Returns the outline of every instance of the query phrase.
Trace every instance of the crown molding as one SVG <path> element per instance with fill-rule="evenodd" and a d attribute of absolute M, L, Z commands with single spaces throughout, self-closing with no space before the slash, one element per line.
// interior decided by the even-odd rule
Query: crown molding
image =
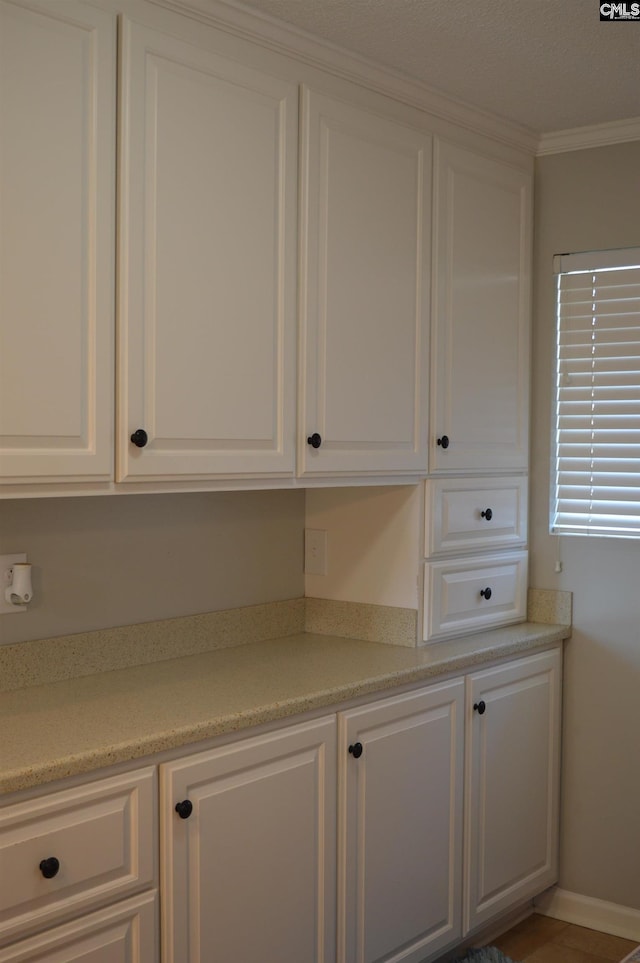
<path fill-rule="evenodd" d="M 540 138 L 539 144 L 536 152 L 537 156 L 605 146 L 633 141 L 640 140 L 640 117 L 636 117 L 597 125 L 581 127 L 543 134 Z"/>
<path fill-rule="evenodd" d="M 404 105 L 421 111 L 531 155 L 535 154 L 539 141 L 539 134 L 528 127 L 507 121 L 503 118 L 450 97 L 428 86 L 400 75 L 375 63 L 274 18 L 254 10 L 235 0 L 149 0 L 155 5 L 198 21 L 264 47 L 276 53 L 298 61 L 391 98 Z"/>

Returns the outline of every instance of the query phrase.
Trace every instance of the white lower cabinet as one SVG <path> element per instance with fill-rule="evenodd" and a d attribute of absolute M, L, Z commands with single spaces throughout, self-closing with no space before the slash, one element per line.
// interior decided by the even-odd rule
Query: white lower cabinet
<path fill-rule="evenodd" d="M 558 811 L 559 797 L 561 685 L 561 649 L 556 649 L 474 673 L 467 678 L 467 717 L 469 721 L 466 749 L 466 778 L 465 931 L 472 930 L 488 922 L 508 908 L 531 898 L 552 884 L 557 878 Z"/>
<path fill-rule="evenodd" d="M 264 963 L 268 961 L 291 961 L 297 963 L 331 963 L 335 958 L 335 839 L 336 721 L 331 716 L 193 755 L 161 767 L 161 834 L 164 847 L 163 884 L 163 963 Z"/>
<path fill-rule="evenodd" d="M 185 963 L 426 963 L 551 885 L 556 880 L 559 788 L 561 645 L 554 648 L 333 713 L 160 763 L 160 926 L 157 907 L 156 808 L 154 765 L 0 807 L 0 963 Z"/>
<path fill-rule="evenodd" d="M 417 963 L 461 937 L 461 864 L 463 779 L 464 681 L 460 679 L 377 702 L 340 714 L 340 768 L 339 926 L 338 963 Z"/>
<path fill-rule="evenodd" d="M 263 963 L 267 960 L 319 963 L 426 963 L 552 884 L 556 879 L 559 771 L 561 647 L 337 712 L 332 716 L 306 722 L 185 757 L 161 766 L 162 925 L 163 963 Z"/>
<path fill-rule="evenodd" d="M 114 776 L 0 807 L 0 963 L 140 963 L 157 963 L 157 919 L 156 770 L 152 765 L 136 771 Z"/>

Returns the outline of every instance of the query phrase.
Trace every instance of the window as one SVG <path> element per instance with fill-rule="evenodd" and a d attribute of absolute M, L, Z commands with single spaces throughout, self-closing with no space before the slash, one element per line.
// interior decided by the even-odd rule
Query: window
<path fill-rule="evenodd" d="M 551 529 L 555 533 L 640 538 L 640 248 L 556 256 L 553 267 L 557 276 L 557 363 L 555 421 L 552 460 Z"/>

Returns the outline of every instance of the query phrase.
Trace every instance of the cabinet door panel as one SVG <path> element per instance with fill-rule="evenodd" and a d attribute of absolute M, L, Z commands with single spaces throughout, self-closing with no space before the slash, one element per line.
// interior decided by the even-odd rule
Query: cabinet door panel
<path fill-rule="evenodd" d="M 294 960 L 298 963 L 328 963 L 335 958 L 335 718 L 298 725 L 289 730 L 251 739 L 163 767 L 164 858 L 165 907 L 163 959 L 168 963 L 227 963 L 233 959 L 247 963 L 262 963 L 266 960 Z M 173 810 L 176 802 L 187 798 L 193 803 L 193 814 L 183 822 Z"/>
<path fill-rule="evenodd" d="M 436 220 L 435 261 L 436 265 L 432 351 L 432 426 L 430 450 L 431 471 L 526 469 L 528 454 L 528 391 L 531 231 L 531 178 L 527 173 L 442 142 L 436 153 Z M 436 443 L 445 434 L 449 440 L 448 448 Z"/>
<path fill-rule="evenodd" d="M 115 181 L 115 86 L 116 20 L 113 14 L 70 0 L 22 5 L 0 2 L 0 147 L 0 464 L 1 482 L 104 480 L 111 478 L 113 457 L 113 355 Z"/>
<path fill-rule="evenodd" d="M 303 95 L 303 162 L 302 297 L 303 377 L 299 467 L 300 473 L 426 471 L 426 425 L 430 275 L 430 209 L 431 137 L 306 89 Z M 305 441 L 315 431 L 323 437 L 320 449 L 313 449 Z"/>
<path fill-rule="evenodd" d="M 342 825 L 339 879 L 340 904 L 344 915 L 340 920 L 338 955 L 339 963 L 413 963 L 453 942 L 460 934 L 460 873 L 462 798 L 463 681 L 459 680 L 344 713 L 341 718 L 340 739 L 343 772 L 340 806 Z M 346 749 L 357 742 L 364 748 L 359 759 Z"/>
<path fill-rule="evenodd" d="M 125 21 L 123 49 L 122 285 L 119 322 L 123 379 L 120 392 L 118 478 L 123 479 L 293 472 L 295 359 L 295 242 L 297 87 L 137 25 Z M 132 446 L 129 435 L 138 428 L 145 429 L 150 439 L 143 451 Z"/>
<path fill-rule="evenodd" d="M 536 895 L 555 881 L 557 873 L 557 840 L 559 773 L 561 654 L 558 650 L 478 673 L 468 678 L 467 709 L 471 722 L 467 751 L 467 773 L 469 780 L 467 823 L 467 891 L 465 901 L 466 930 L 472 929 L 508 908 Z M 485 702 L 485 711 L 481 714 L 472 708 Z"/>

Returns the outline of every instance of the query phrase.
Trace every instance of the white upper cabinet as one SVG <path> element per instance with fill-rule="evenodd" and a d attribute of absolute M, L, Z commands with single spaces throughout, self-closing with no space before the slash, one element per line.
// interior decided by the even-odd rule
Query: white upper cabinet
<path fill-rule="evenodd" d="M 431 187 L 432 141 L 430 135 L 305 88 L 303 92 L 301 248 L 301 384 L 299 406 L 298 473 L 302 475 L 426 472 L 428 383 L 428 334 L 430 287 Z"/>
<path fill-rule="evenodd" d="M 120 373 L 116 481 L 291 474 L 294 467 L 297 151 L 298 86 L 125 19 L 123 23 L 121 78 L 122 82 L 119 341 Z M 140 429 L 148 436 L 145 447 L 136 447 L 130 436 Z"/>
<path fill-rule="evenodd" d="M 260 34 L 242 36 L 143 0 L 97 4 L 75 0 L 0 0 L 0 495 L 203 489 L 406 481 L 423 474 L 506 473 L 527 470 L 531 186 L 527 155 L 507 148 L 495 159 L 439 141 L 435 153 L 428 114 L 343 79 L 300 58 L 272 50 Z"/>
<path fill-rule="evenodd" d="M 113 344 L 115 208 L 115 107 L 116 17 L 112 14 L 73 0 L 48 0 L 26 6 L 0 1 L 0 363 L 0 474 L 2 484 L 22 484 L 50 479 L 66 481 L 96 481 L 113 477 Z"/>
<path fill-rule="evenodd" d="M 432 326 L 432 389 L 430 467 L 432 472 L 526 469 L 528 458 L 528 395 L 531 239 L 531 176 L 525 171 L 445 143 L 436 147 L 434 216 L 436 225 L 435 234 L 434 311 Z"/>

